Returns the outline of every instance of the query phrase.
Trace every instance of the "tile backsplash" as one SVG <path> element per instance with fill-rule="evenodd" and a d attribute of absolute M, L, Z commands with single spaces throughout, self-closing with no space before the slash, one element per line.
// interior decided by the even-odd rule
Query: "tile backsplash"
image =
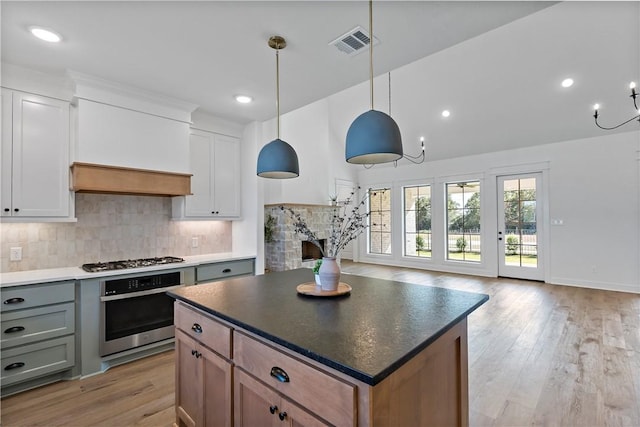
<path fill-rule="evenodd" d="M 87 194 L 76 193 L 76 216 L 78 221 L 74 223 L 1 223 L 1 271 L 5 272 L 76 266 L 92 262 L 162 256 L 184 256 L 232 251 L 232 225 L 230 221 L 171 221 L 171 199 L 167 197 Z M 22 261 L 9 261 L 10 247 L 22 247 Z M 198 248 L 192 248 L 192 241 L 195 236 L 198 241 Z"/>

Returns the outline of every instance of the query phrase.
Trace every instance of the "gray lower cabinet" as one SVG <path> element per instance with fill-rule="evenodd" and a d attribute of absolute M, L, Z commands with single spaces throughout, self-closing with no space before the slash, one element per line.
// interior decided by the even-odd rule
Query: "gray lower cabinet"
<path fill-rule="evenodd" d="M 1 334 L 0 347 L 2 396 L 10 394 L 70 376 L 70 372 L 75 364 L 75 282 L 68 281 L 3 288 L 0 292 L 2 302 L 0 306 Z"/>
<path fill-rule="evenodd" d="M 236 260 L 199 265 L 196 268 L 196 283 L 201 283 L 222 280 L 228 278 L 244 276 L 250 275 L 254 275 L 254 270 L 255 258 Z"/>

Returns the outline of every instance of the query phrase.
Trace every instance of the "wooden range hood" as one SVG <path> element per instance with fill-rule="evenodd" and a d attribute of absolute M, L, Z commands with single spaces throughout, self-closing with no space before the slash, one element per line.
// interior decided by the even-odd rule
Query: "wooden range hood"
<path fill-rule="evenodd" d="M 167 196 L 191 195 L 191 174 L 187 174 L 140 169 L 85 163 L 76 162 L 71 165 L 71 189 L 76 192 L 91 193 Z"/>

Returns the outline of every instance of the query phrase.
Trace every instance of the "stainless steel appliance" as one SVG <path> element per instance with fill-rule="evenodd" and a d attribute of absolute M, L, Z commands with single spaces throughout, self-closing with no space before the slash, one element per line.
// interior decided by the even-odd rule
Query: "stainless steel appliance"
<path fill-rule="evenodd" d="M 166 295 L 167 290 L 184 286 L 184 272 L 172 272 L 144 274 L 126 278 L 107 279 L 100 282 L 100 330 L 99 349 L 101 357 L 107 355 L 142 346 L 173 337 L 174 333 L 173 320 L 173 299 Z"/>

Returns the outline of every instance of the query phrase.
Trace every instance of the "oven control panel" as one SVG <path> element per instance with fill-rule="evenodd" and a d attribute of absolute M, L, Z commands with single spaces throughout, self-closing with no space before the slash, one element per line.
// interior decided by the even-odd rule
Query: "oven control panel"
<path fill-rule="evenodd" d="M 163 273 L 119 279 L 109 280 L 104 281 L 103 292 L 103 296 L 107 296 L 123 294 L 173 286 L 179 286 L 182 282 L 182 276 L 181 272 L 173 272 L 169 273 Z"/>

